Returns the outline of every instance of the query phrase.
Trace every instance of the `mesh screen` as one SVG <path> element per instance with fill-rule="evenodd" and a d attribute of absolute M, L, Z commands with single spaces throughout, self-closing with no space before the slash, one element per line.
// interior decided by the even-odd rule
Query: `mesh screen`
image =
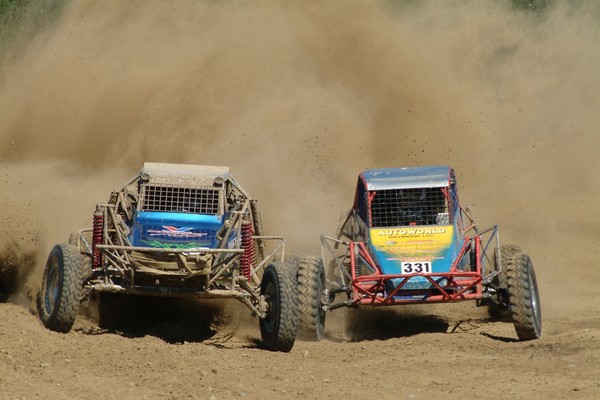
<path fill-rule="evenodd" d="M 175 212 L 202 214 L 219 214 L 219 208 L 220 190 L 212 188 L 196 188 L 176 186 L 160 185 L 145 185 L 142 197 L 142 211 L 152 211 Z"/>
<path fill-rule="evenodd" d="M 416 225 L 426 225 L 449 224 L 449 215 L 445 197 L 441 188 L 420 188 L 418 189 L 400 189 L 382 190 L 375 192 L 371 192 L 371 196 L 374 196 L 371 201 L 371 214 L 373 227 L 386 227 Z"/>

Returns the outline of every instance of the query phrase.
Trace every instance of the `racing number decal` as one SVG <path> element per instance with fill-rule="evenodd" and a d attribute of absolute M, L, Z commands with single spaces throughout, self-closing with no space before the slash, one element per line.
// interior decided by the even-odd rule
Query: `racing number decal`
<path fill-rule="evenodd" d="M 427 261 L 420 261 L 416 262 L 401 262 L 401 266 L 402 274 L 425 273 L 431 273 L 431 262 Z"/>

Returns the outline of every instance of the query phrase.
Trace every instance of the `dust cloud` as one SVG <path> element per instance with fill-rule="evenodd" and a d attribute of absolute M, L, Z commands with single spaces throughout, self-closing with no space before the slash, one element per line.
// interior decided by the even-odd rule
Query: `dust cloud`
<path fill-rule="evenodd" d="M 223 2 L 182 0 L 167 2 L 82 0 L 69 3 L 57 24 L 33 39 L 17 58 L 3 60 L 0 72 L 0 172 L 2 177 L 0 248 L 29 247 L 41 264 L 53 243 L 65 241 L 71 231 L 88 225 L 96 201 L 103 201 L 146 161 L 230 166 L 236 179 L 260 202 L 267 233 L 286 236 L 294 252 L 316 252 L 321 233 L 333 233 L 340 214 L 350 206 L 357 173 L 366 168 L 418 165 L 452 165 L 457 171 L 462 200 L 475 205 L 482 224 L 506 223 L 511 240 L 523 241 L 539 254 L 544 252 L 542 241 L 557 238 L 553 223 L 547 221 L 546 212 L 555 213 L 573 197 L 598 197 L 600 105 L 600 8 L 594 1 L 556 2 L 539 12 L 517 8 L 509 1 L 373 1 Z M 541 239 L 532 235 L 543 228 L 548 236 Z M 599 215 L 594 207 L 592 218 L 598 223 Z"/>

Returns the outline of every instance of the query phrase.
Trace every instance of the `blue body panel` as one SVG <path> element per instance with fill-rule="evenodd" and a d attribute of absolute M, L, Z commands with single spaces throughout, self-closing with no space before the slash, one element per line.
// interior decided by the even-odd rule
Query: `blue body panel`
<path fill-rule="evenodd" d="M 361 238 L 366 244 L 373 261 L 383 275 L 402 275 L 402 278 L 390 278 L 385 281 L 387 294 L 393 291 L 403 282 L 402 288 L 395 294 L 395 298 L 411 300 L 422 300 L 428 297 L 436 288 L 429 279 L 433 279 L 441 287 L 448 285 L 447 278 L 438 275 L 449 273 L 453 265 L 458 262 L 457 268 L 463 270 L 470 266 L 469 257 L 459 257 L 465 244 L 461 214 L 456 189 L 454 172 L 450 167 L 440 166 L 417 166 L 419 167 L 374 169 L 363 171 L 359 176 L 354 206 L 356 213 L 366 227 L 366 238 Z"/>
<path fill-rule="evenodd" d="M 388 275 L 406 274 L 407 272 L 402 270 L 402 263 L 429 263 L 430 269 L 416 272 L 443 273 L 449 272 L 461 250 L 464 240 L 460 238 L 452 225 L 443 226 L 414 226 L 390 228 L 370 229 L 371 237 L 368 244 L 370 251 L 382 273 Z M 403 290 L 428 289 L 433 285 L 424 277 L 414 276 L 403 286 Z M 396 286 L 401 279 L 394 279 L 392 287 Z M 445 284 L 441 279 L 438 283 Z"/>
<path fill-rule="evenodd" d="M 217 240 L 216 235 L 223 225 L 223 217 L 215 215 L 162 212 L 140 212 L 135 212 L 133 224 L 129 238 L 133 246 L 165 248 L 185 248 L 204 247 L 213 248 L 217 246 Z"/>

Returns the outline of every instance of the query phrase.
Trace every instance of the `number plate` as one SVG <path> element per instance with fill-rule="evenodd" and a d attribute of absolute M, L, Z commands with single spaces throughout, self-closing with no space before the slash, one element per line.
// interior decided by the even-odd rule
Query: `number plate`
<path fill-rule="evenodd" d="M 415 262 L 401 262 L 401 268 L 402 274 L 425 273 L 432 273 L 431 261 L 417 261 Z"/>

